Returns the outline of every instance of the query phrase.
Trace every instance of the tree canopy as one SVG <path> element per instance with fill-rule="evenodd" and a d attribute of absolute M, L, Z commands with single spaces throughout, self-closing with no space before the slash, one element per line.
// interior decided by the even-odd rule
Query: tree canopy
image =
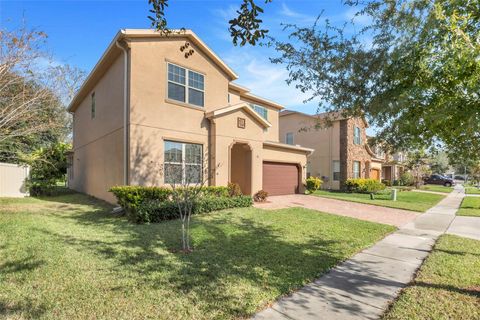
<path fill-rule="evenodd" d="M 24 26 L 15 30 L 0 29 L 0 161 L 7 162 L 24 162 L 33 151 L 61 141 L 68 141 L 71 133 L 71 119 L 66 110 L 66 106 L 83 79 L 84 73 L 76 68 L 66 65 L 53 64 L 44 46 L 47 37 L 45 33 L 29 29 Z"/>
<path fill-rule="evenodd" d="M 286 65 L 289 72 L 288 82 L 295 85 L 300 90 L 311 94 L 310 100 L 320 101 L 318 107 L 333 111 L 340 111 L 348 115 L 365 115 L 372 124 L 380 128 L 379 137 L 390 145 L 398 149 L 440 144 L 445 146 L 451 155 L 460 154 L 476 158 L 480 157 L 480 7 L 479 1 L 459 0 L 375 0 L 371 1 L 346 1 L 347 5 L 355 6 L 358 10 L 356 17 L 368 18 L 369 23 L 354 34 L 348 34 L 347 30 L 354 30 L 355 22 L 340 27 L 334 26 L 327 20 L 319 19 L 312 27 L 284 26 L 289 33 L 289 42 L 271 40 L 271 44 L 281 53 L 272 62 Z"/>
<path fill-rule="evenodd" d="M 264 12 L 263 8 L 258 5 L 259 0 L 241 0 L 240 8 L 236 12 L 236 16 L 229 20 L 229 29 L 234 45 L 238 45 L 243 46 L 247 44 L 256 45 L 259 40 L 263 40 L 268 32 L 268 30 L 262 28 L 262 20 L 258 17 Z M 169 1 L 167 0 L 148 0 L 148 2 L 151 6 L 149 18 L 153 28 L 162 33 L 167 34 L 173 31 L 168 28 L 166 16 L 165 16 Z M 266 4 L 270 3 L 273 0 L 261 0 Z"/>
<path fill-rule="evenodd" d="M 480 159 L 480 1 L 467 0 L 343 0 L 343 4 L 357 11 L 354 19 L 340 27 L 319 16 L 315 25 L 308 27 L 287 24 L 284 29 L 288 34 L 288 41 L 282 41 L 269 37 L 268 45 L 273 46 L 279 54 L 270 60 L 286 67 L 289 72 L 288 84 L 295 85 L 300 91 L 311 94 L 307 101 L 316 101 L 320 110 L 339 111 L 350 116 L 365 115 L 371 124 L 381 129 L 377 137 L 396 149 L 412 149 L 438 145 L 445 147 L 451 158 L 460 155 Z M 240 8 L 229 22 L 234 45 L 256 44 L 267 35 L 268 30 L 262 27 L 262 21 L 258 16 L 264 11 L 252 0 L 242 0 Z M 168 30 L 165 15 L 165 8 L 168 0 L 148 0 L 152 5 L 152 25 L 158 30 Z M 359 25 L 358 20 L 368 22 Z"/>

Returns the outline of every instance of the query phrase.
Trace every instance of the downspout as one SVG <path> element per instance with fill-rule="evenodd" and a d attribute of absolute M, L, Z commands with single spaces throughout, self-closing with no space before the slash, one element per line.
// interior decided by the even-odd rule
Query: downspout
<path fill-rule="evenodd" d="M 124 90 L 123 105 L 124 103 L 123 110 L 124 123 L 123 138 L 123 142 L 124 156 L 123 163 L 124 161 L 123 180 L 123 185 L 129 185 L 128 170 L 129 157 L 128 146 L 128 50 L 123 47 L 117 39 L 116 46 L 122 50 L 124 54 L 124 87 L 123 92 Z M 121 32 L 124 33 L 123 29 Z"/>

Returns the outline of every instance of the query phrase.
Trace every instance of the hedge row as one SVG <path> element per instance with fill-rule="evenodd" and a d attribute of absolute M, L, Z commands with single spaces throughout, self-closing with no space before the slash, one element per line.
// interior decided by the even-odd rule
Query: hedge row
<path fill-rule="evenodd" d="M 161 201 L 155 200 L 157 201 L 147 201 L 139 205 L 136 210 L 130 211 L 128 215 L 129 220 L 136 223 L 153 223 L 180 218 L 180 213 L 177 205 L 173 200 Z M 192 214 L 200 214 L 225 209 L 241 207 L 249 207 L 253 205 L 251 196 L 240 196 L 230 197 L 226 196 L 214 197 L 210 196 L 200 198 L 195 201 L 192 210 Z"/>
<path fill-rule="evenodd" d="M 358 179 L 347 179 L 345 183 L 345 188 L 346 186 L 347 191 L 351 192 L 364 193 L 375 193 L 379 191 L 383 190 L 386 188 L 385 184 L 384 184 L 379 181 L 375 179 L 364 179 L 360 178 Z"/>
<path fill-rule="evenodd" d="M 113 193 L 116 198 L 119 205 L 124 208 L 127 212 L 136 210 L 140 204 L 150 201 L 158 201 L 163 202 L 171 199 L 173 191 L 170 188 L 162 187 L 127 186 L 114 186 L 109 191 Z M 229 197 L 229 188 L 221 186 L 204 186 L 199 196 L 200 197 Z"/>
<path fill-rule="evenodd" d="M 36 184 L 34 185 L 30 185 L 29 188 L 29 192 L 30 196 L 34 197 L 49 196 L 58 196 L 70 194 L 74 193 L 74 191 L 66 187 L 62 186 L 58 186 L 44 185 Z"/>

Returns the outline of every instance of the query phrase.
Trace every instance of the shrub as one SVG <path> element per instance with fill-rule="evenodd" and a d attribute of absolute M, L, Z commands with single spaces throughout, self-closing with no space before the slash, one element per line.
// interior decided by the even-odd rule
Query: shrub
<path fill-rule="evenodd" d="M 320 178 L 316 177 L 310 177 L 306 179 L 306 188 L 309 192 L 313 192 L 320 189 L 321 186 L 323 182 Z"/>
<path fill-rule="evenodd" d="M 413 175 L 409 172 L 404 172 L 400 177 L 400 181 L 403 186 L 413 186 L 415 182 L 415 179 Z"/>
<path fill-rule="evenodd" d="M 23 161 L 30 165 L 30 172 L 29 177 L 27 180 L 27 186 L 31 196 L 46 196 L 63 194 L 66 191 L 58 189 L 57 182 L 65 182 L 65 175 L 67 171 L 67 161 L 66 152 L 72 147 L 68 144 L 64 143 L 56 143 L 47 147 L 37 150 L 26 157 Z"/>
<path fill-rule="evenodd" d="M 375 193 L 379 191 L 384 190 L 386 186 L 382 183 L 379 181 L 375 179 L 364 179 L 361 178 L 357 179 L 349 179 L 345 182 L 345 186 L 347 190 L 347 191 L 351 192 L 364 193 Z"/>
<path fill-rule="evenodd" d="M 115 186 L 110 189 L 109 192 L 112 192 L 116 198 L 119 205 L 124 208 L 128 215 L 132 211 L 133 211 L 141 204 L 146 201 L 153 200 L 164 201 L 168 199 L 171 195 L 171 189 L 160 187 L 129 186 Z"/>
<path fill-rule="evenodd" d="M 34 183 L 36 184 L 31 184 L 29 187 L 29 192 L 30 196 L 36 197 L 41 196 L 56 196 L 74 193 L 74 191 L 65 187 L 61 186 L 53 186 L 49 184 L 42 184 Z"/>
<path fill-rule="evenodd" d="M 232 182 L 228 183 L 228 192 L 230 197 L 239 196 L 243 195 L 241 188 L 238 183 L 230 183 Z"/>
<path fill-rule="evenodd" d="M 162 201 L 154 200 L 150 200 L 142 203 L 137 207 L 137 209 L 130 213 L 128 217 L 132 222 L 139 223 L 153 223 L 180 218 L 180 215 L 177 204 L 171 200 Z M 224 197 L 226 196 L 216 197 L 209 196 L 211 197 L 198 198 L 195 202 L 192 209 L 192 214 L 197 214 L 206 213 L 219 210 L 241 207 L 250 207 L 252 204 L 252 197 L 248 196 Z"/>
<path fill-rule="evenodd" d="M 268 196 L 268 192 L 267 192 L 263 190 L 259 190 L 254 196 L 254 201 L 257 202 L 265 202 Z"/>
<path fill-rule="evenodd" d="M 113 193 L 117 200 L 118 204 L 124 208 L 127 212 L 134 210 L 141 204 L 147 201 L 165 201 L 171 199 L 173 191 L 171 188 L 163 187 L 128 186 L 114 186 L 109 191 Z M 229 197 L 229 190 L 227 187 L 219 186 L 204 186 L 198 197 Z"/>
<path fill-rule="evenodd" d="M 381 182 L 387 186 L 387 187 L 391 186 L 391 180 L 385 179 L 384 178 Z"/>

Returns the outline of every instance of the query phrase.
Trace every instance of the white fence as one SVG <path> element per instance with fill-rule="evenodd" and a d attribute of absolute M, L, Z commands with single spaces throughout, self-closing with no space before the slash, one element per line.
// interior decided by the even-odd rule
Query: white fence
<path fill-rule="evenodd" d="M 0 163 L 0 197 L 23 197 L 28 195 L 28 191 L 25 182 L 28 177 L 29 173 L 29 167 L 13 164 L 4 163 Z"/>

